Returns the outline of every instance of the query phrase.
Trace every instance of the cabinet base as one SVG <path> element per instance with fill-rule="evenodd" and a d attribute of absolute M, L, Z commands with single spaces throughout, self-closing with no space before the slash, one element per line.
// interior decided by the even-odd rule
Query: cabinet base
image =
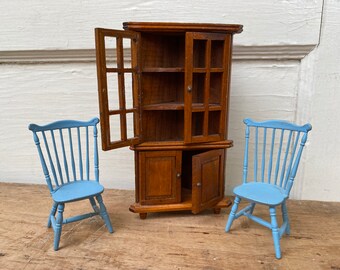
<path fill-rule="evenodd" d="M 141 219 L 145 219 L 147 215 L 147 213 L 164 212 L 177 211 L 188 211 L 192 210 L 192 203 L 190 202 L 183 202 L 181 203 L 176 204 L 156 205 L 142 205 L 138 203 L 136 203 L 132 204 L 129 208 L 130 211 L 134 213 L 139 213 Z M 226 208 L 232 205 L 232 201 L 230 198 L 226 197 L 217 204 L 211 207 L 214 211 L 215 214 L 219 214 L 221 210 L 221 208 Z"/>

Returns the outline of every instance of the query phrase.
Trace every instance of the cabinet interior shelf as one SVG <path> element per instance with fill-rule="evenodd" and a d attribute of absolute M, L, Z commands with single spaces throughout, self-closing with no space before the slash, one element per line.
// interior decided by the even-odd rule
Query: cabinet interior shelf
<path fill-rule="evenodd" d="M 146 73 L 169 72 L 183 72 L 185 71 L 184 67 L 144 67 L 143 69 L 142 67 L 142 72 Z M 193 68 L 193 73 L 207 73 L 208 70 L 211 73 L 220 73 L 224 72 L 224 69 L 222 68 L 210 67 L 212 68 Z M 112 69 L 108 69 L 108 71 L 114 71 L 117 69 L 110 68 Z M 127 69 L 127 71 L 131 71 L 131 69 Z"/>
<path fill-rule="evenodd" d="M 142 72 L 146 73 L 150 72 L 148 73 L 156 72 L 154 73 L 159 72 L 184 72 L 184 68 L 182 67 L 144 67 L 142 70 Z"/>
<path fill-rule="evenodd" d="M 225 70 L 222 68 L 214 68 L 210 67 L 212 68 L 193 68 L 193 73 L 207 73 L 209 71 L 211 73 L 221 73 Z"/>
<path fill-rule="evenodd" d="M 167 103 L 160 103 L 156 104 L 144 105 L 142 109 L 145 110 L 184 110 L 184 103 L 174 102 L 169 102 Z M 200 112 L 205 111 L 205 107 L 203 103 L 192 103 L 192 112 Z M 208 106 L 208 110 L 211 111 L 218 111 L 222 109 L 221 105 L 217 104 L 209 104 Z"/>

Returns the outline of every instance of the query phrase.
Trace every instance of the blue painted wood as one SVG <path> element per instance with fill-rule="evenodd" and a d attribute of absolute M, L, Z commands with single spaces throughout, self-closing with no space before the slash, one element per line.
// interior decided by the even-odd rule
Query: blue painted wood
<path fill-rule="evenodd" d="M 249 148 L 248 150 L 249 141 L 249 137 L 250 131 L 248 125 L 246 128 L 246 132 L 245 139 L 246 141 L 244 155 L 245 159 L 244 157 L 243 170 L 243 183 L 246 183 L 247 179 L 248 171 L 248 154 Z"/>
<path fill-rule="evenodd" d="M 257 173 L 258 165 L 258 127 L 256 127 L 255 139 L 255 143 L 254 160 L 254 181 L 257 182 L 257 177 L 258 171 Z"/>
<path fill-rule="evenodd" d="M 63 220 L 63 224 L 66 224 L 79 221 L 85 219 L 92 217 L 96 215 L 97 215 L 99 214 L 95 212 L 92 212 L 84 214 L 71 217 L 68 218 Z"/>
<path fill-rule="evenodd" d="M 47 227 L 53 227 L 54 233 L 54 249 L 58 251 L 62 227 L 63 224 L 77 221 L 91 217 L 95 215 L 100 215 L 103 219 L 110 233 L 114 232 L 105 206 L 101 196 L 104 190 L 103 186 L 99 184 L 99 168 L 97 130 L 98 118 L 94 118 L 89 121 L 61 120 L 44 126 L 30 123 L 29 128 L 33 133 L 33 138 L 36 145 L 46 183 L 50 191 L 53 201 L 52 208 L 50 212 Z M 63 215 L 65 204 L 71 202 L 82 200 L 89 199 L 94 212 L 84 214 L 71 217 L 64 219 Z M 90 140 L 90 129 L 93 129 L 93 140 Z M 99 202 L 99 208 L 97 205 L 94 198 Z M 53 180 L 51 180 L 50 172 L 52 174 Z M 89 150 L 93 147 L 93 153 Z M 83 134 L 86 138 L 81 138 Z M 76 155 L 78 159 L 76 162 Z"/>
<path fill-rule="evenodd" d="M 235 187 L 233 191 L 235 195 L 242 197 L 247 198 L 248 201 L 262 204 L 275 206 L 279 205 L 288 198 L 288 194 L 286 192 L 282 187 L 273 185 L 268 183 L 256 182 L 249 182 L 242 185 Z"/>
<path fill-rule="evenodd" d="M 60 240 L 62 228 L 63 221 L 64 203 L 60 203 L 62 204 L 58 204 L 58 210 L 57 216 L 55 220 L 55 223 L 51 223 L 55 226 L 53 226 L 54 232 L 54 250 L 57 251 L 59 247 Z"/>
<path fill-rule="evenodd" d="M 268 222 L 264 220 L 263 219 L 253 215 L 248 212 L 244 212 L 246 213 L 243 213 L 243 215 L 256 222 L 262 225 L 263 226 L 267 227 L 267 228 L 271 229 L 271 223 Z"/>
<path fill-rule="evenodd" d="M 86 127 L 86 179 L 89 180 L 90 180 L 90 173 L 89 169 L 90 167 L 89 150 L 89 140 L 88 127 Z"/>
<path fill-rule="evenodd" d="M 228 232 L 232 225 L 233 221 L 241 216 L 245 216 L 254 221 L 270 229 L 271 228 L 276 258 L 281 258 L 280 239 L 283 234 L 290 234 L 290 227 L 286 202 L 289 196 L 298 168 L 303 149 L 307 140 L 308 132 L 313 128 L 309 123 L 301 126 L 279 120 L 273 120 L 261 122 L 257 122 L 250 119 L 245 119 L 246 128 L 245 137 L 245 147 L 243 167 L 243 175 L 242 184 L 234 188 L 234 193 L 236 197 L 227 222 L 225 230 Z M 252 214 L 256 204 L 261 204 L 269 207 L 270 223 Z M 282 219 L 282 224 L 279 228 L 276 216 L 276 207 L 281 205 Z M 237 212 L 239 203 L 243 199 L 251 203 L 249 205 Z M 253 134 L 254 138 L 254 155 L 249 155 L 250 148 L 250 138 Z M 253 158 L 254 168 L 253 174 L 248 173 L 249 158 Z M 260 140 L 263 142 L 261 154 L 258 149 Z M 258 171 L 261 171 L 261 179 L 258 179 Z M 267 135 L 271 133 L 271 139 L 267 139 Z M 282 130 L 277 138 L 276 132 Z"/>
<path fill-rule="evenodd" d="M 264 182 L 265 169 L 266 151 L 266 142 L 267 128 L 264 128 L 264 133 L 263 144 L 262 155 L 261 172 L 261 181 Z"/>
<path fill-rule="evenodd" d="M 274 128 L 272 132 L 272 137 L 271 144 L 269 161 L 268 172 L 268 183 L 272 182 L 271 181 L 272 167 L 273 155 L 275 139 L 275 135 L 276 129 Z"/>
<path fill-rule="evenodd" d="M 79 161 L 79 166 L 80 180 L 83 180 L 83 164 L 82 149 L 81 138 L 80 131 L 80 127 L 77 127 L 77 131 L 78 147 L 78 151 L 79 157 L 78 155 Z"/>

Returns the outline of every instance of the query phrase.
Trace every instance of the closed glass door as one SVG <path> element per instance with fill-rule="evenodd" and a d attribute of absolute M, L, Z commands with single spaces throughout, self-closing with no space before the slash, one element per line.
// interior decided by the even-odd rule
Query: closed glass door
<path fill-rule="evenodd" d="M 196 143 L 223 140 L 226 126 L 226 115 L 228 103 L 227 101 L 229 84 L 228 78 L 229 76 L 229 66 L 231 58 L 231 35 L 227 34 L 187 32 L 186 35 L 186 46 L 185 55 L 186 59 L 185 66 L 185 91 L 184 100 L 185 104 L 184 127 L 185 127 L 184 138 L 185 143 Z"/>

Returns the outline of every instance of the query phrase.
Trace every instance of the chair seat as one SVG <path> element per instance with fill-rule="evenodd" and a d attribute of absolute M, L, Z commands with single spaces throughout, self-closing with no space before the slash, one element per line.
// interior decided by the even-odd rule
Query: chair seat
<path fill-rule="evenodd" d="M 235 195 L 253 202 L 262 204 L 271 205 L 275 206 L 280 204 L 288 198 L 288 197 L 283 188 L 271 184 L 259 182 L 249 182 L 251 183 L 246 183 L 239 186 L 235 187 L 233 191 Z"/>
<path fill-rule="evenodd" d="M 88 180 L 80 180 L 72 182 L 71 182 L 64 185 L 57 189 L 52 193 L 52 197 L 55 202 L 59 203 L 63 203 L 80 200 L 88 197 L 95 196 L 102 193 L 104 191 L 104 187 L 97 182 L 98 181 Z"/>

